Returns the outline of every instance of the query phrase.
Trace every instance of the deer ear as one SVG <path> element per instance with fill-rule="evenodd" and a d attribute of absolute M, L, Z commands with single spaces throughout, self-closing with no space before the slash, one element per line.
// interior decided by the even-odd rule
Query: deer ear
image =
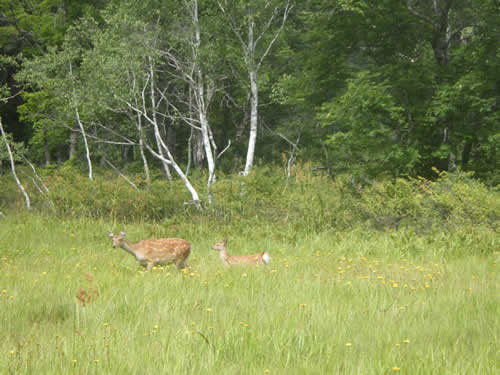
<path fill-rule="evenodd" d="M 124 237 L 126 234 L 126 233 L 127 232 L 123 231 L 119 233 L 121 234 L 120 235 Z"/>
<path fill-rule="evenodd" d="M 113 233 L 109 232 L 107 232 L 108 236 L 112 238 L 114 236 Z"/>
<path fill-rule="evenodd" d="M 228 240 L 228 238 L 225 238 L 223 241 L 224 244 L 226 244 Z"/>

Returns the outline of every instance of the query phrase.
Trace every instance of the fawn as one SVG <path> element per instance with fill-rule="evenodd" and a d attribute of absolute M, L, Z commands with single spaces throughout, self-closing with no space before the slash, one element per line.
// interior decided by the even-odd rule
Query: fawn
<path fill-rule="evenodd" d="M 135 257 L 137 261 L 149 271 L 157 264 L 161 264 L 174 263 L 179 270 L 187 267 L 186 260 L 190 254 L 191 250 L 191 244 L 184 239 L 176 238 L 145 239 L 141 241 L 133 243 L 124 239 L 126 233 L 123 230 L 120 234 L 114 235 L 108 231 L 108 236 L 112 238 L 113 242 L 113 248 L 120 247 Z"/>
<path fill-rule="evenodd" d="M 270 261 L 270 257 L 269 253 L 265 252 L 244 256 L 229 256 L 226 246 L 228 240 L 227 238 L 215 244 L 211 249 L 218 251 L 221 259 L 223 263 L 226 267 L 230 267 L 236 265 L 267 265 Z"/>

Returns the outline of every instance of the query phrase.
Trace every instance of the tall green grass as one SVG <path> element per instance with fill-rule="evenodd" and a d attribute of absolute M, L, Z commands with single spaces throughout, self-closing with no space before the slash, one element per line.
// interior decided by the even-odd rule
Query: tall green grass
<path fill-rule="evenodd" d="M 303 225 L 279 216 L 266 222 L 243 217 L 226 221 L 187 213 L 183 221 L 177 218 L 154 223 L 145 221 L 127 222 L 112 218 L 60 218 L 38 214 L 9 216 L 0 223 L 0 317 L 2 336 L 0 343 L 0 374 L 186 374 L 498 374 L 500 346 L 498 247 L 498 234 L 486 226 L 458 226 L 452 231 L 416 231 L 407 227 L 376 229 L 370 226 L 317 230 L 312 218 L 304 218 Z M 106 232 L 124 230 L 132 241 L 152 237 L 180 236 L 189 240 L 193 247 L 188 269 L 180 273 L 172 266 L 155 269 L 148 274 L 124 251 L 112 248 Z M 245 254 L 267 250 L 273 259 L 268 267 L 225 269 L 211 245 L 225 237 L 229 237 L 228 248 L 232 254 Z"/>
<path fill-rule="evenodd" d="M 25 184 L 34 206 L 32 213 L 22 213 L 23 199 L 7 175 L 0 179 L 0 209 L 8 216 L 0 221 L 0 374 L 140 374 L 145 373 L 274 374 L 497 374 L 500 366 L 499 254 L 498 228 L 500 208 L 499 190 L 489 189 L 466 174 L 440 174 L 435 181 L 420 179 L 378 181 L 366 186 L 356 185 L 348 177 L 312 175 L 307 165 L 296 167 L 294 178 L 287 179 L 275 168 L 261 168 L 245 178 L 220 175 L 214 190 L 215 204 L 200 211 L 182 203 L 190 198 L 179 182 L 154 181 L 148 189 L 139 176 L 133 180 L 141 190 L 137 193 L 124 180 L 101 174 L 92 182 L 69 167 L 40 173 L 50 193 L 44 197 L 35 185 Z M 127 252 L 112 248 L 107 231 L 118 232 L 125 229 L 131 241 L 155 237 L 182 237 L 193 243 L 188 269 L 180 273 L 171 265 L 146 273 Z M 267 250 L 273 259 L 268 267 L 225 269 L 211 245 L 227 237 L 229 252 L 238 256 Z M 192 180 L 202 194 L 205 183 L 202 177 Z"/>

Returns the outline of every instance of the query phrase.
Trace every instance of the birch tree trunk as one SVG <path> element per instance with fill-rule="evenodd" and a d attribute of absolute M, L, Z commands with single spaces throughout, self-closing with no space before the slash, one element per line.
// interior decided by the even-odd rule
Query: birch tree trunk
<path fill-rule="evenodd" d="M 76 89 L 73 81 L 73 102 L 76 119 L 78 125 L 83 139 L 84 144 L 87 163 L 89 172 L 88 176 L 91 181 L 93 174 L 92 169 L 92 165 L 87 139 L 86 133 L 83 125 L 81 121 L 79 112 L 78 107 L 78 102 L 76 94 Z M 73 77 L 72 66 L 70 62 L 69 67 L 69 72 L 71 77 Z"/>
<path fill-rule="evenodd" d="M 271 27 L 280 11 L 280 6 L 271 7 L 269 2 L 265 3 L 262 8 L 272 8 L 259 33 L 256 36 L 256 17 L 263 18 L 259 14 L 262 9 L 256 10 L 260 4 L 255 4 L 245 5 L 243 18 L 247 21 L 247 35 L 246 42 L 238 26 L 239 24 L 236 16 L 230 12 L 234 6 L 233 2 L 219 0 L 218 5 L 226 18 L 232 30 L 242 47 L 245 65 L 248 71 L 250 84 L 250 129 L 246 160 L 243 175 L 248 175 L 253 167 L 255 155 L 256 143 L 258 131 L 258 72 L 265 58 L 269 53 L 273 45 L 283 29 L 289 13 L 292 7 L 289 0 L 287 0 L 283 9 L 283 13 L 280 25 L 259 56 L 257 56 L 257 46 L 264 36 L 269 33 Z"/>
<path fill-rule="evenodd" d="M 190 151 L 189 158 L 193 157 L 192 158 L 193 162 L 195 168 L 200 169 L 202 168 L 205 155 L 204 151 L 203 138 L 201 130 L 191 127 L 191 131 L 190 135 L 189 144 Z M 193 115 L 196 111 L 193 101 L 192 86 L 189 89 L 189 99 L 188 103 L 189 117 L 193 117 Z"/>
<path fill-rule="evenodd" d="M 193 204 L 199 209 L 201 209 L 201 202 L 199 196 L 197 192 L 192 185 L 187 177 L 177 163 L 176 163 L 168 149 L 168 148 L 161 138 L 159 130 L 158 125 L 153 124 L 155 136 L 159 140 L 161 145 L 164 150 L 164 155 L 161 155 L 153 150 L 146 144 L 146 146 L 152 154 L 163 162 L 170 164 L 179 176 L 190 193 L 192 197 L 192 201 L 184 204 Z"/>
<path fill-rule="evenodd" d="M 205 154 L 204 153 L 203 140 L 202 136 L 201 131 L 194 129 L 191 131 L 193 132 L 192 137 L 192 145 L 193 163 L 196 169 L 197 168 L 201 168 L 203 164 Z"/>
<path fill-rule="evenodd" d="M 158 122 L 154 121 L 153 116 L 149 116 L 147 110 L 145 103 L 145 99 L 143 96 L 143 106 L 142 110 L 134 106 L 129 102 L 126 103 L 130 109 L 136 112 L 137 116 L 143 116 L 153 127 L 155 139 L 156 142 L 159 146 L 163 153 L 156 151 L 143 141 L 143 145 L 147 148 L 149 152 L 163 163 L 165 163 L 172 167 L 181 179 L 192 197 L 192 201 L 184 204 L 194 204 L 199 209 L 201 209 L 201 202 L 198 194 L 182 170 L 176 162 L 162 138 L 160 132 Z"/>
<path fill-rule="evenodd" d="M 144 131 L 142 124 L 142 114 L 134 110 L 135 114 L 129 114 L 129 116 L 133 122 L 135 116 L 135 122 L 139 138 L 139 143 L 138 145 L 140 154 L 143 164 L 144 172 L 145 174 L 147 187 L 149 188 L 151 184 L 151 180 L 149 167 L 146 155 L 144 149 L 144 140 L 145 136 Z M 130 80 L 133 88 L 135 88 L 137 83 L 135 74 L 131 73 L 133 74 L 129 74 Z M 138 101 L 137 97 L 134 97 L 135 101 L 136 108 L 138 108 Z"/>
<path fill-rule="evenodd" d="M 151 97 L 150 99 L 151 103 L 150 109 L 146 104 L 146 88 L 145 86 L 141 93 L 141 101 L 142 109 L 128 101 L 125 101 L 126 105 L 138 116 L 137 125 L 140 129 L 140 133 L 143 134 L 142 125 L 140 118 L 144 118 L 148 123 L 152 125 L 156 144 L 158 148 L 156 151 L 152 148 L 144 141 L 144 137 L 141 135 L 142 144 L 147 148 L 150 153 L 164 164 L 172 167 L 181 179 L 187 189 L 191 193 L 192 200 L 184 204 L 194 204 L 198 209 L 202 208 L 199 195 L 173 157 L 167 145 L 161 135 L 156 113 L 157 109 L 157 103 L 155 99 L 155 89 L 156 85 L 153 81 L 155 80 L 154 68 L 153 64 L 150 64 L 149 69 L 151 69 L 150 74 L 150 78 L 146 84 L 148 84 L 154 88 L 150 91 Z M 149 111 L 153 112 L 150 116 Z"/>
<path fill-rule="evenodd" d="M 47 140 L 47 131 L 45 127 L 42 129 L 43 145 L 44 156 L 45 158 L 45 163 L 44 163 L 46 167 L 51 164 L 51 157 Z"/>
<path fill-rule="evenodd" d="M 152 108 L 152 120 L 156 125 L 159 130 L 156 113 L 157 109 L 155 86 L 155 80 L 156 78 L 154 72 L 154 68 L 152 58 L 148 56 L 149 64 L 149 73 L 151 82 L 150 83 L 150 91 L 151 99 L 150 97 Z M 163 169 L 168 180 L 171 182 L 172 178 L 168 164 L 164 160 L 160 159 Z M 156 139 L 157 147 L 159 154 L 165 158 L 161 144 L 160 139 L 161 141 L 161 135 L 158 129 L 159 135 Z"/>
<path fill-rule="evenodd" d="M 140 114 L 136 114 L 137 120 L 136 119 L 136 124 L 139 135 L 139 145 L 138 145 L 141 158 L 143 162 L 143 166 L 145 174 L 146 179 L 146 183 L 148 187 L 149 188 L 151 184 L 151 180 L 148 162 L 144 151 L 144 132 L 142 128 L 142 117 Z"/>
<path fill-rule="evenodd" d="M 69 160 L 73 159 L 76 155 L 76 148 L 77 140 L 77 136 L 76 132 L 72 129 L 70 130 L 69 141 L 69 145 L 68 158 Z"/>
<path fill-rule="evenodd" d="M 248 145 L 245 167 L 243 174 L 248 175 L 253 167 L 256 144 L 258 129 L 258 94 L 257 75 L 256 71 L 251 70 L 249 73 L 251 89 L 250 102 L 250 129 Z"/>
<path fill-rule="evenodd" d="M 91 181 L 93 177 L 92 164 L 90 157 L 90 154 L 87 139 L 85 130 L 79 116 L 78 106 L 77 106 L 75 102 L 75 112 L 77 123 L 78 123 L 83 140 L 85 149 L 87 164 L 88 162 L 88 170 L 89 172 L 88 177 Z"/>
<path fill-rule="evenodd" d="M 15 168 L 15 164 L 12 152 L 9 145 L 6 135 L 4 131 L 1 119 L 0 117 L 0 132 L 2 136 L 4 142 L 10 159 L 12 173 L 18 187 L 21 191 L 24 197 L 27 211 L 31 209 L 30 199 L 28 195 L 20 181 L 17 176 Z"/>
<path fill-rule="evenodd" d="M 208 195 L 208 201 L 210 205 L 213 199 L 212 190 L 212 186 L 215 182 L 215 162 L 214 155 L 212 152 L 212 147 L 210 143 L 208 127 L 208 121 L 206 117 L 206 114 L 200 111 L 200 123 L 202 128 L 203 142 L 207 161 L 208 171 L 207 191 Z"/>
<path fill-rule="evenodd" d="M 212 94 L 209 88 L 205 89 L 205 80 L 199 63 L 201 39 L 200 32 L 200 27 L 198 11 L 198 4 L 197 0 L 192 0 L 190 4 L 185 3 L 188 10 L 190 11 L 194 30 L 192 49 L 192 67 L 194 72 L 194 76 L 192 80 L 193 91 L 199 123 L 201 128 L 202 140 L 206 158 L 208 171 L 207 191 L 209 204 L 212 204 L 212 185 L 216 182 L 215 173 L 215 142 L 211 141 L 212 136 L 210 130 L 207 113 L 208 109 L 208 105 Z"/>

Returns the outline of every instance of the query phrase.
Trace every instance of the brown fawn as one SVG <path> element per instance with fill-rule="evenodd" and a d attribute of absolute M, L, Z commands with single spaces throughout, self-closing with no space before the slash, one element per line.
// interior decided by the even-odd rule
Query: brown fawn
<path fill-rule="evenodd" d="M 227 267 L 238 265 L 267 265 L 270 261 L 270 257 L 269 253 L 265 252 L 244 256 L 229 256 L 226 246 L 228 240 L 227 238 L 215 244 L 211 249 L 218 251 L 223 264 Z"/>
<path fill-rule="evenodd" d="M 122 231 L 120 234 L 114 235 L 108 231 L 108 236 L 112 238 L 113 242 L 113 248 L 120 247 L 135 257 L 137 261 L 149 271 L 157 264 L 175 263 L 178 270 L 188 267 L 186 261 L 191 251 L 191 244 L 186 240 L 178 238 L 145 239 L 141 241 L 133 243 L 124 239 L 126 233 Z"/>

